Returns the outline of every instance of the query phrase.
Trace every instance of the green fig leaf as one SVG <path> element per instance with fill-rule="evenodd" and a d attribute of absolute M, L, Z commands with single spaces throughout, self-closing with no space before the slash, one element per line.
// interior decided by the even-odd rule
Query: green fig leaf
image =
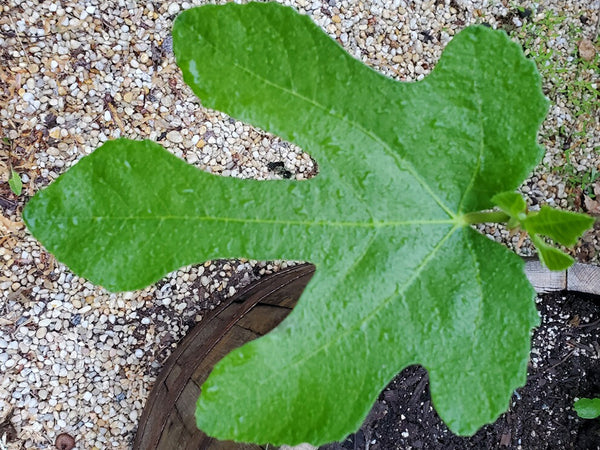
<path fill-rule="evenodd" d="M 523 220 L 525 217 L 526 203 L 523 197 L 519 194 L 512 192 L 502 192 L 492 197 L 492 202 L 497 206 L 504 212 L 514 218 Z"/>
<path fill-rule="evenodd" d="M 593 225 L 594 219 L 588 215 L 567 211 L 562 211 L 543 205 L 538 213 L 530 213 L 522 223 L 524 227 L 531 235 L 535 234 L 539 234 L 550 238 L 556 242 L 566 246 L 570 246 L 574 245 L 582 234 Z"/>
<path fill-rule="evenodd" d="M 581 398 L 574 403 L 574 408 L 577 413 L 579 417 L 586 419 L 592 419 L 600 417 L 600 398 L 588 399 L 590 398 Z"/>
<path fill-rule="evenodd" d="M 574 262 L 573 258 L 559 249 L 546 244 L 539 235 L 530 234 L 531 241 L 537 249 L 540 260 L 548 269 L 555 271 L 560 271 L 569 268 Z"/>
<path fill-rule="evenodd" d="M 506 410 L 513 390 L 525 383 L 531 330 L 538 322 L 533 289 L 524 274 L 522 259 L 468 226 L 463 214 L 491 207 L 493 195 L 516 189 L 542 157 L 535 136 L 548 108 L 537 70 L 505 33 L 478 26 L 467 28 L 452 39 L 433 72 L 421 82 L 403 83 L 386 78 L 350 56 L 305 16 L 279 4 L 230 4 L 190 9 L 179 16 L 174 26 L 174 50 L 185 79 L 204 104 L 276 134 L 302 147 L 317 160 L 321 172 L 310 181 L 259 181 L 217 177 L 187 165 L 154 143 L 123 140 L 109 142 L 83 159 L 30 201 L 23 216 L 33 235 L 78 274 L 112 290 L 137 289 L 184 265 L 221 257 L 281 258 L 312 261 L 318 270 L 290 316 L 271 333 L 236 350 L 218 363 L 202 388 L 196 416 L 200 429 L 217 438 L 273 444 L 324 443 L 342 439 L 359 427 L 379 393 L 400 369 L 420 363 L 429 371 L 433 404 L 453 432 L 468 436 Z"/>

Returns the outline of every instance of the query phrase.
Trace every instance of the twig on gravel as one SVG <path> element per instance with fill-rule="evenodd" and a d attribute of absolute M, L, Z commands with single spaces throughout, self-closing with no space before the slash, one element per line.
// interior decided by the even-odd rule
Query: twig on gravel
<path fill-rule="evenodd" d="M 18 41 L 23 52 L 29 66 L 31 64 L 29 59 L 28 54 L 24 47 L 22 42 L 18 31 L 17 28 L 14 23 L 13 19 L 11 15 L 8 15 L 9 19 L 15 31 L 15 35 Z"/>
<path fill-rule="evenodd" d="M 110 111 L 112 117 L 114 121 L 120 129 L 121 133 L 125 134 L 125 129 L 123 123 L 120 118 L 116 109 L 112 103 L 113 102 L 111 102 L 107 104 L 107 105 Z"/>

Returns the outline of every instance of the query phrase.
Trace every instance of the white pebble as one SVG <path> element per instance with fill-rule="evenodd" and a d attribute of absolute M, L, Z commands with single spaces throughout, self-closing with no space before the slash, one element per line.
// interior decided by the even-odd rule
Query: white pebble
<path fill-rule="evenodd" d="M 43 327 L 41 327 L 36 331 L 35 336 L 39 339 L 41 339 L 45 337 L 47 333 L 47 328 Z"/>
<path fill-rule="evenodd" d="M 173 130 L 169 132 L 168 132 L 166 137 L 167 137 L 168 140 L 174 143 L 179 143 L 183 142 L 183 138 L 181 134 L 177 131 Z"/>

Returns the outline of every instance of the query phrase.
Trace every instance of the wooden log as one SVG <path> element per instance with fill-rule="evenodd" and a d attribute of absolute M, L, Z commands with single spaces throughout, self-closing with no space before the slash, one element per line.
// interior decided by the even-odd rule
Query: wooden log
<path fill-rule="evenodd" d="M 576 263 L 567 270 L 563 271 L 551 271 L 541 264 L 539 260 L 536 259 L 526 260 L 525 272 L 534 289 L 539 293 L 565 290 L 590 294 L 600 295 L 600 267 L 592 265 Z"/>
<path fill-rule="evenodd" d="M 568 269 L 567 274 L 567 290 L 591 294 L 600 295 L 600 267 L 584 264 L 577 263 Z"/>
<path fill-rule="evenodd" d="M 536 292 L 541 293 L 565 290 L 567 287 L 567 276 L 566 271 L 551 271 L 541 264 L 539 260 L 533 259 L 525 261 L 525 273 Z"/>

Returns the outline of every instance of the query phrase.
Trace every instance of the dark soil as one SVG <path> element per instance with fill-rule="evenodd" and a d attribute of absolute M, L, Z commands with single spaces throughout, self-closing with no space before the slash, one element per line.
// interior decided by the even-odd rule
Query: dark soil
<path fill-rule="evenodd" d="M 484 427 L 471 437 L 466 438 L 453 435 L 439 418 L 431 404 L 427 372 L 420 366 L 409 367 L 399 374 L 381 394 L 362 428 L 343 442 L 324 446 L 321 450 L 385 450 L 408 449 L 447 450 L 460 449 L 589 450 L 600 449 L 600 419 L 588 420 L 578 418 L 572 406 L 576 397 L 600 397 L 600 298 L 570 293 L 551 293 L 538 298 L 538 306 L 542 319 L 542 325 L 534 332 L 527 384 L 516 391 L 512 398 L 510 409 L 493 424 Z"/>

